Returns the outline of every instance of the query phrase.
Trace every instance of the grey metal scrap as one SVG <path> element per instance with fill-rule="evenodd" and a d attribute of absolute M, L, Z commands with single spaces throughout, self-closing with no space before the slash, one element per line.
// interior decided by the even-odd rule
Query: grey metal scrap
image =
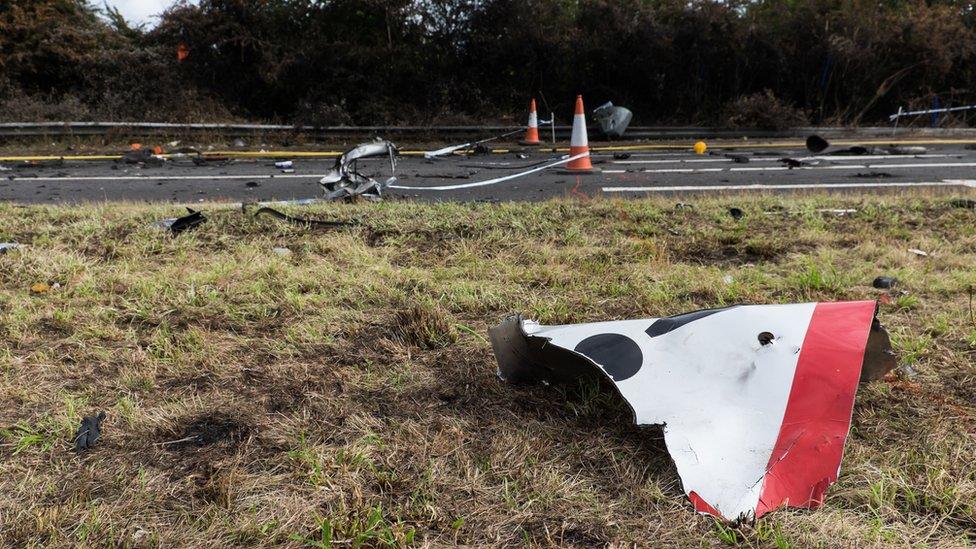
<path fill-rule="evenodd" d="M 609 137 L 622 137 L 632 120 L 633 116 L 632 111 L 623 107 L 614 106 L 612 102 L 608 102 L 593 110 L 594 117 L 600 125 L 603 132 Z"/>
<path fill-rule="evenodd" d="M 321 179 L 320 183 L 325 193 L 325 200 L 332 200 L 360 196 L 374 200 L 381 200 L 383 189 L 396 182 L 395 174 L 382 183 L 357 171 L 357 162 L 361 159 L 388 156 L 390 161 L 392 174 L 396 172 L 396 157 L 399 151 L 393 143 L 385 140 L 378 140 L 374 142 L 360 144 L 339 157 L 330 173 Z"/>

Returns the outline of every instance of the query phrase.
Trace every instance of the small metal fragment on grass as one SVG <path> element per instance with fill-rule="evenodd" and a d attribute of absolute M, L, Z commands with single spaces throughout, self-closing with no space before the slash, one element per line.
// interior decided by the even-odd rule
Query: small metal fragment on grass
<path fill-rule="evenodd" d="M 282 247 L 276 247 L 271 250 L 275 255 L 283 257 L 292 255 L 293 252 L 288 248 Z"/>
<path fill-rule="evenodd" d="M 578 384 L 582 379 L 603 378 L 612 384 L 632 410 L 637 425 L 662 425 L 667 448 L 676 465 L 684 489 L 697 511 L 731 520 L 749 520 L 784 506 L 814 508 L 822 506 L 828 486 L 837 480 L 859 381 L 878 380 L 896 365 L 887 334 L 876 318 L 876 301 L 743 306 L 698 311 L 670 317 L 545 327 L 515 314 L 489 332 L 500 378 L 511 383 L 537 382 Z"/>
<path fill-rule="evenodd" d="M 929 254 L 926 252 L 919 249 L 910 248 L 907 251 L 916 255 L 920 257 L 927 257 Z"/>
<path fill-rule="evenodd" d="M 166 441 L 153 444 L 156 446 L 165 446 L 187 442 L 195 441 L 199 438 L 196 436 L 189 436 L 179 439 L 170 441 Z"/>
<path fill-rule="evenodd" d="M 22 246 L 18 243 L 10 242 L 0 243 L 0 255 L 4 254 L 10 251 L 18 250 Z"/>
<path fill-rule="evenodd" d="M 104 411 L 95 416 L 87 416 L 83 418 L 81 424 L 74 437 L 74 447 L 76 452 L 80 452 L 89 449 L 95 445 L 101 435 L 101 425 L 106 417 L 106 413 Z"/>
<path fill-rule="evenodd" d="M 270 207 L 260 207 L 254 214 L 255 218 L 263 215 L 272 217 L 281 221 L 292 224 L 302 226 L 306 228 L 331 229 L 353 226 L 356 223 L 351 222 L 318 220 L 310 218 L 302 218 L 290 216 Z M 244 204 L 241 209 L 246 213 L 249 205 Z"/>
<path fill-rule="evenodd" d="M 903 364 L 897 368 L 896 373 L 902 377 L 907 379 L 911 379 L 916 378 L 918 374 L 917 370 L 908 364 Z"/>

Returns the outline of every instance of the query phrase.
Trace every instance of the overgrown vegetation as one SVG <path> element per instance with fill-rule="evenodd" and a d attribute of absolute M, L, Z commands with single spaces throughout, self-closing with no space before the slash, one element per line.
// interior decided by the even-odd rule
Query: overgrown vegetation
<path fill-rule="evenodd" d="M 0 241 L 21 241 L 27 248 L 0 256 L 0 545 L 185 546 L 292 544 L 298 546 L 504 545 L 744 545 L 786 547 L 959 546 L 976 541 L 976 384 L 976 327 L 970 319 L 968 291 L 976 282 L 976 225 L 973 211 L 949 207 L 947 198 L 915 196 L 695 199 L 693 208 L 675 209 L 667 199 L 503 204 L 397 203 L 316 206 L 313 214 L 365 221 L 355 229 L 312 234 L 267 220 L 255 221 L 226 206 L 206 205 L 211 221 L 176 238 L 148 226 L 174 210 L 172 206 L 108 205 L 65 208 L 0 205 Z M 860 389 L 841 477 L 819 511 L 776 511 L 752 526 L 730 527 L 693 513 L 656 429 L 634 427 L 626 405 L 599 387 L 508 386 L 498 380 L 485 331 L 512 310 L 550 324 L 658 316 L 741 302 L 765 303 L 878 298 L 887 295 L 879 314 L 890 330 L 902 364 L 898 374 Z M 102 439 L 93 450 L 74 455 L 70 438 L 82 417 L 107 409 Z M 877 274 L 895 275 L 902 284 L 888 295 L 870 287 Z M 745 209 L 745 219 L 736 223 L 725 211 L 732 203 Z M 856 214 L 840 216 L 820 208 L 857 208 Z M 32 296 L 29 287 L 46 282 L 52 290 Z M 272 254 L 273 247 L 288 247 L 291 255 Z"/>
<path fill-rule="evenodd" d="M 901 106 L 917 107 L 975 101 L 971 84 L 976 80 L 976 15 L 969 1 L 769 0 L 313 0 L 201 0 L 198 6 L 179 1 L 153 29 L 133 28 L 114 12 L 98 18 L 94 7 L 80 0 L 0 0 L 0 120 L 88 118 L 173 121 L 245 119 L 301 122 L 321 125 L 523 120 L 529 96 L 542 91 L 563 121 L 571 119 L 574 95 L 584 92 L 592 107 L 607 100 L 633 108 L 640 123 L 726 123 L 775 127 L 808 120 L 813 123 L 875 123 Z M 180 64 L 176 51 L 182 43 L 190 55 Z M 947 124 L 965 123 L 965 114 L 942 119 Z M 771 120 L 767 108 L 783 116 Z"/>

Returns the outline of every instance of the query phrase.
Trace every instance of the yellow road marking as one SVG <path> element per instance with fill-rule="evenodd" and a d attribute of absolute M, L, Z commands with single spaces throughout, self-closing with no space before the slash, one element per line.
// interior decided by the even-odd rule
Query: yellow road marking
<path fill-rule="evenodd" d="M 254 158 L 335 158 L 342 155 L 344 151 L 214 151 L 201 153 L 205 157 Z M 976 144 L 976 139 L 918 139 L 885 140 L 881 139 L 832 141 L 831 146 L 912 145 L 963 145 Z M 0 156 L 0 162 L 25 162 L 58 160 L 73 161 L 118 160 L 124 156 L 120 155 L 72 155 Z M 686 143 L 674 143 L 596 146 L 590 148 L 591 152 L 640 151 L 665 150 L 692 151 L 693 142 Z M 805 142 L 800 141 L 764 142 L 740 142 L 714 141 L 709 144 L 712 148 L 723 149 L 805 148 Z M 547 152 L 569 152 L 569 147 L 542 147 L 537 150 Z M 422 156 L 425 151 L 417 150 L 405 150 L 399 154 L 406 156 Z M 515 152 L 511 149 L 493 149 L 494 154 L 504 154 Z M 163 158 L 171 158 L 175 155 L 163 154 Z"/>

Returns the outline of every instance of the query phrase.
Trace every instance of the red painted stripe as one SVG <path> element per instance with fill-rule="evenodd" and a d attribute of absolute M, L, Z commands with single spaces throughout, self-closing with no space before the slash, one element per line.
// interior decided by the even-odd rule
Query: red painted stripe
<path fill-rule="evenodd" d="M 855 396 L 868 337 L 876 306 L 874 301 L 819 303 L 814 310 L 799 357 L 789 398 L 778 438 L 769 461 L 756 513 L 758 517 L 782 505 L 816 508 L 822 505 L 827 486 L 836 481 L 851 420 Z"/>
<path fill-rule="evenodd" d="M 691 491 L 688 495 L 690 501 L 693 503 L 694 507 L 697 512 L 711 515 L 715 517 L 723 517 L 717 510 L 698 495 L 695 491 Z"/>

